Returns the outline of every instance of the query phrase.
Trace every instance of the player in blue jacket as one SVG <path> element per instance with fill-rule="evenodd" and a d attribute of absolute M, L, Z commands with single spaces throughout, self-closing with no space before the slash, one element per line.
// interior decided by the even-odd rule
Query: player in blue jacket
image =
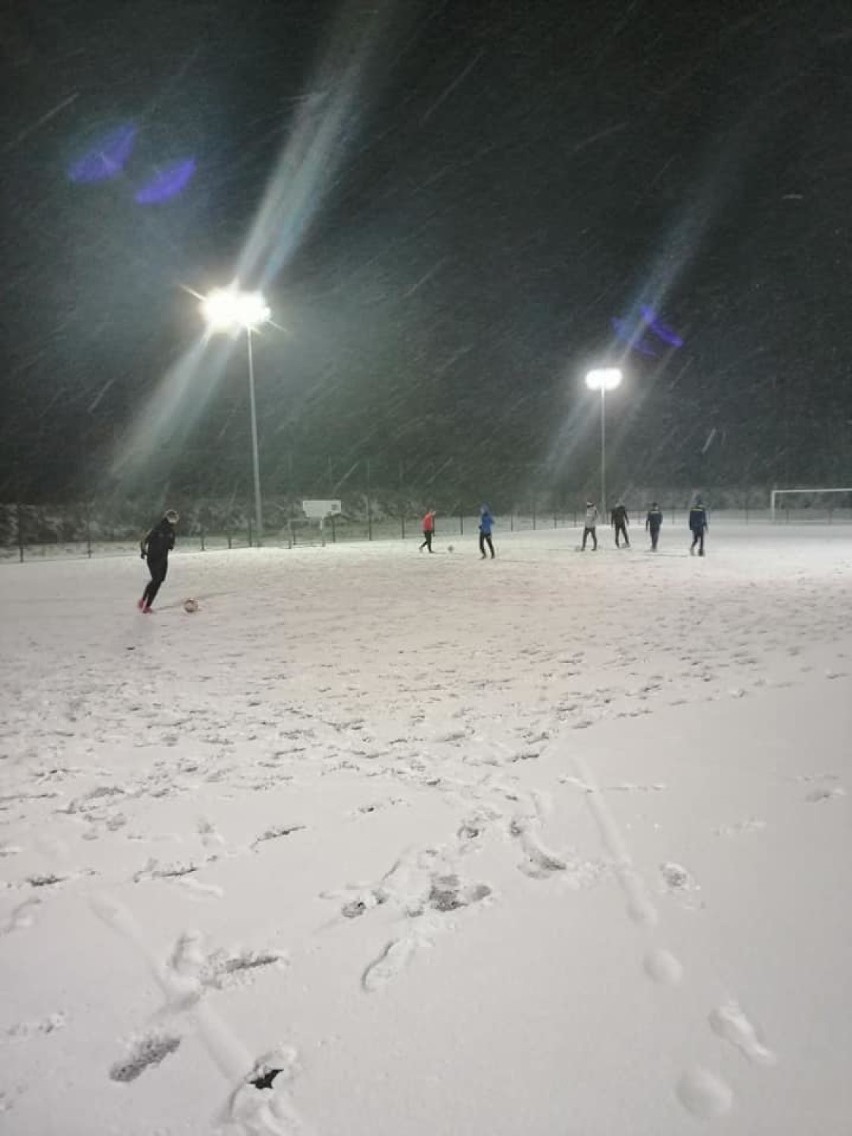
<path fill-rule="evenodd" d="M 494 520 L 487 505 L 483 504 L 480 509 L 479 526 L 479 546 L 482 560 L 486 558 L 486 544 L 489 550 L 491 558 L 495 558 L 495 553 L 492 538 L 492 531 Z"/>
<path fill-rule="evenodd" d="M 689 526 L 693 536 L 693 540 L 690 549 L 690 554 L 695 555 L 696 546 L 698 546 L 698 556 L 704 556 L 704 546 L 705 534 L 709 526 L 706 509 L 702 502 L 701 497 L 697 497 L 689 512 Z"/>

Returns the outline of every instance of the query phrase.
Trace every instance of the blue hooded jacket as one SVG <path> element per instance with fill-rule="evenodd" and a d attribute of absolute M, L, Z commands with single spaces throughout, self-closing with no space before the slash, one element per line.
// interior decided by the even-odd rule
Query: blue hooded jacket
<path fill-rule="evenodd" d="M 483 505 L 480 510 L 480 521 L 479 526 L 480 532 L 484 535 L 491 535 L 494 520 L 487 506 Z"/>

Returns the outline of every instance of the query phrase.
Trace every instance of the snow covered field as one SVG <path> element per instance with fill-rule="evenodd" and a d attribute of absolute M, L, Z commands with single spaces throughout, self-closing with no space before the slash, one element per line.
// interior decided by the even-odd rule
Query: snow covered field
<path fill-rule="evenodd" d="M 712 526 L 706 560 L 688 557 L 686 529 L 663 529 L 661 553 L 615 551 L 605 530 L 600 553 L 576 554 L 576 532 L 495 533 L 498 560 L 480 563 L 471 536 L 429 558 L 410 543 L 174 555 L 156 616 L 135 611 L 145 569 L 137 557 L 2 567 L 2 735 L 0 739 L 0 1132 L 24 1136 L 313 1133 L 317 1136 L 673 1136 L 702 1128 L 732 1136 L 848 1136 L 852 1131 L 852 919 L 850 791 L 852 780 L 852 529 Z M 200 612 L 183 613 L 185 596 L 199 597 Z"/>

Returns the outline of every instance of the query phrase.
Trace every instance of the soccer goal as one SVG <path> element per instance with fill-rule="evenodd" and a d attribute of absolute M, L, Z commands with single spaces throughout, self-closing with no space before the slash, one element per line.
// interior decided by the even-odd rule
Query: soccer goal
<path fill-rule="evenodd" d="M 792 512 L 796 521 L 810 521 L 829 522 L 835 519 L 852 520 L 852 488 L 795 488 L 772 490 L 770 500 L 770 521 L 775 522 L 781 514 L 788 521 Z"/>

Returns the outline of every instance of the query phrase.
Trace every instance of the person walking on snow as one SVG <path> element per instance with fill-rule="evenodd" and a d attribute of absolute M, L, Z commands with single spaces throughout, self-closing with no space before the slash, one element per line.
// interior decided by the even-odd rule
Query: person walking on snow
<path fill-rule="evenodd" d="M 657 551 L 658 540 L 663 517 L 661 510 L 657 503 L 653 502 L 648 511 L 646 519 L 646 529 L 650 534 L 652 551 Z"/>
<path fill-rule="evenodd" d="M 593 543 L 593 550 L 597 550 L 596 524 L 598 517 L 598 512 L 597 508 L 591 501 L 587 501 L 585 510 L 583 535 L 582 542 L 582 550 L 585 551 L 588 538 L 591 536 Z"/>
<path fill-rule="evenodd" d="M 179 514 L 174 510 L 168 510 L 160 522 L 140 541 L 140 556 L 147 561 L 151 577 L 137 605 L 143 613 L 148 614 L 152 611 L 152 604 L 166 576 L 168 567 L 168 554 L 175 546 L 175 527 L 179 519 Z"/>
<path fill-rule="evenodd" d="M 629 518 L 626 508 L 620 500 L 612 510 L 611 517 L 611 524 L 615 530 L 615 541 L 616 547 L 620 547 L 619 537 L 623 535 L 625 543 L 625 547 L 630 547 L 629 538 L 627 532 L 627 527 L 629 523 Z"/>
<path fill-rule="evenodd" d="M 424 539 L 419 547 L 419 551 L 422 551 L 424 547 L 427 548 L 429 553 L 433 553 L 432 544 L 432 540 L 435 529 L 435 510 L 431 509 L 423 516 L 421 527 L 423 533 Z"/>
<path fill-rule="evenodd" d="M 483 504 L 480 509 L 479 532 L 479 546 L 482 560 L 486 558 L 486 544 L 489 550 L 491 558 L 495 558 L 495 553 L 492 538 L 492 531 L 494 520 L 487 505 Z"/>
<path fill-rule="evenodd" d="M 693 536 L 693 540 L 690 549 L 690 554 L 695 555 L 696 546 L 698 546 L 698 555 L 703 557 L 705 534 L 709 527 L 706 510 L 699 495 L 691 508 L 689 515 L 689 526 Z"/>

